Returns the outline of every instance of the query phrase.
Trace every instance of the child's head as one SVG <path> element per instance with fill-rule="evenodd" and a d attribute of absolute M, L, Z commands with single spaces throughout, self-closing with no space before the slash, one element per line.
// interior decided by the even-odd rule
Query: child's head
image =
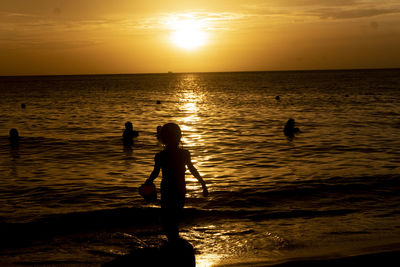
<path fill-rule="evenodd" d="M 174 146 L 178 146 L 182 135 L 180 127 L 177 124 L 173 123 L 166 123 L 161 129 L 160 134 L 160 138 L 163 144 L 164 143 L 165 145 Z"/>

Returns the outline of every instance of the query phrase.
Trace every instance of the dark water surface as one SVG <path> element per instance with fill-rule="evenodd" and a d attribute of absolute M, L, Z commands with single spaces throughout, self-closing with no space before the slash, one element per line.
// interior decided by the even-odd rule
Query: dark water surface
<path fill-rule="evenodd" d="M 351 255 L 370 250 L 392 249 L 397 247 L 400 232 L 400 70 L 365 70 L 355 71 L 220 73 L 90 76 L 0 77 L 0 130 L 0 222 L 6 238 L 1 245 L 0 263 L 42 263 L 46 262 L 96 265 L 140 247 L 157 244 L 162 236 L 159 225 L 159 209 L 157 204 L 145 204 L 136 189 L 151 173 L 155 153 L 162 149 L 155 136 L 157 126 L 171 121 L 179 123 L 183 131 L 183 146 L 191 151 L 193 160 L 209 187 L 210 197 L 201 197 L 201 187 L 191 175 L 187 175 L 188 199 L 183 221 L 181 235 L 195 247 L 198 266 L 235 262 L 243 259 L 272 261 L 303 256 L 326 255 Z M 121 138 L 125 121 L 131 121 L 140 134 L 131 147 L 124 147 Z M 283 135 L 283 126 L 291 116 L 302 132 L 291 141 Z M 7 135 L 10 128 L 17 128 L 22 137 L 18 145 L 11 146 Z"/>

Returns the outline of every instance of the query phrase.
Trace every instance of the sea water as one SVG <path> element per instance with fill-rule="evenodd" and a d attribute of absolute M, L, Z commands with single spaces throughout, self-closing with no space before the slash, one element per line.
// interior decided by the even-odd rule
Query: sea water
<path fill-rule="evenodd" d="M 160 224 L 160 203 L 145 203 L 136 190 L 147 179 L 153 168 L 155 154 L 163 148 L 156 138 L 156 126 L 171 122 L 177 122 L 183 131 L 182 146 L 191 152 L 193 162 L 207 183 L 210 194 L 207 198 L 202 197 L 201 186 L 193 176 L 187 174 L 187 200 L 181 224 L 181 236 L 195 247 L 197 266 L 204 266 L 254 261 L 273 262 L 299 257 L 350 255 L 399 247 L 400 227 L 400 70 L 351 70 L 339 71 L 212 73 L 181 73 L 130 75 L 117 75 L 0 77 L 0 221 L 2 238 L 0 260 L 4 264 L 72 264 L 97 265 L 144 246 L 156 246 L 164 238 Z M 139 134 L 132 145 L 124 145 L 121 138 L 126 121 L 131 121 Z M 288 118 L 294 118 L 300 131 L 292 140 L 283 135 L 283 128 Z M 17 128 L 21 137 L 19 144 L 11 144 L 7 136 L 10 128 Z"/>

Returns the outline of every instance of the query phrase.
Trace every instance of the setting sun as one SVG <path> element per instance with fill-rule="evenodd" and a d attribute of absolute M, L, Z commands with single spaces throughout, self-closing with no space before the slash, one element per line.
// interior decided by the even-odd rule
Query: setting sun
<path fill-rule="evenodd" d="M 193 19 L 174 19 L 171 24 L 171 27 L 173 31 L 170 38 L 171 42 L 177 46 L 187 50 L 192 50 L 197 48 L 205 44 L 207 37 L 206 32 L 202 29 L 204 26 L 202 21 Z"/>

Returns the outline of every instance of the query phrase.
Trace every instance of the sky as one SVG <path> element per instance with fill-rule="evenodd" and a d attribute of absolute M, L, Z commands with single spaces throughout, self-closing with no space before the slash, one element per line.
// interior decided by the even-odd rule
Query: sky
<path fill-rule="evenodd" d="M 336 69 L 372 68 L 400 68 L 400 0 L 215 0 L 211 1 L 169 0 L 0 0 L 0 75 L 106 74 L 129 73 L 201 72 Z"/>

